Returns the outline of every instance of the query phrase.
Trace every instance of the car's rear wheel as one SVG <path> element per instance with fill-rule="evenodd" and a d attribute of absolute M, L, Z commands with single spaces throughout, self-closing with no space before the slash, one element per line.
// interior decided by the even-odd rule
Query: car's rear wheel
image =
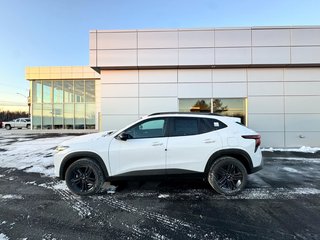
<path fill-rule="evenodd" d="M 66 183 L 68 187 L 73 193 L 78 195 L 85 196 L 92 195 L 99 192 L 104 182 L 104 177 L 100 166 L 91 159 L 83 158 L 76 161 L 69 166 L 66 172 Z"/>
<path fill-rule="evenodd" d="M 9 125 L 7 125 L 5 126 L 6 130 L 11 130 L 11 126 Z"/>
<path fill-rule="evenodd" d="M 26 125 L 27 129 L 30 129 L 30 127 L 31 129 L 30 124 L 28 124 Z"/>
<path fill-rule="evenodd" d="M 247 173 L 246 169 L 242 163 L 238 160 L 232 157 L 225 156 L 227 157 L 222 157 L 216 160 L 212 165 L 209 171 L 208 176 L 208 180 L 213 189 L 219 193 L 225 195 L 235 195 L 241 192 L 245 186 L 247 181 Z"/>

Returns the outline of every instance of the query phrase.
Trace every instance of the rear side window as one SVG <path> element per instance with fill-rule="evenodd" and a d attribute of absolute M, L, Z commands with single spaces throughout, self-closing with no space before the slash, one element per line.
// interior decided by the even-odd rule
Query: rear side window
<path fill-rule="evenodd" d="M 198 119 L 196 118 L 180 117 L 178 118 L 174 118 L 172 122 L 171 133 L 172 136 L 182 136 L 195 135 L 199 133 L 198 128 Z"/>
<path fill-rule="evenodd" d="M 227 127 L 227 125 L 220 121 L 215 119 L 204 118 L 200 118 L 199 131 L 200 133 L 204 133 L 219 130 Z"/>
<path fill-rule="evenodd" d="M 215 119 L 206 118 L 190 117 L 176 117 L 172 119 L 170 130 L 171 128 L 170 135 L 173 136 L 187 136 L 192 135 L 201 134 L 218 130 L 227 127 L 227 125 L 220 121 Z"/>

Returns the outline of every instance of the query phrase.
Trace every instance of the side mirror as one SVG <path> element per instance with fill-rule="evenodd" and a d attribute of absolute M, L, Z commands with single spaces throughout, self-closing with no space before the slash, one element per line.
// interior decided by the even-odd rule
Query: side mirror
<path fill-rule="evenodd" d="M 123 132 L 119 134 L 118 137 L 120 140 L 125 141 L 131 137 L 130 135 L 124 132 Z"/>

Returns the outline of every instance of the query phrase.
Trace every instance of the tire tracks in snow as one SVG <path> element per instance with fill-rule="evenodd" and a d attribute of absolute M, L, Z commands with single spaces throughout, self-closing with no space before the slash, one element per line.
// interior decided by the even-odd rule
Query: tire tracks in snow
<path fill-rule="evenodd" d="M 155 222 L 164 228 L 170 231 L 168 236 L 160 232 L 162 231 L 156 227 L 151 228 L 141 227 L 135 224 L 133 225 L 125 223 L 120 224 L 129 231 L 133 239 L 138 239 L 145 238 L 159 240 L 171 239 L 172 235 L 181 236 L 182 233 L 185 239 L 224 239 L 228 237 L 225 235 L 220 235 L 211 229 L 206 231 L 200 226 L 156 212 L 152 212 L 129 205 L 123 201 L 116 199 L 115 196 L 107 196 L 95 196 L 88 198 L 96 202 L 97 201 L 108 204 L 108 206 L 118 210 L 122 210 L 130 214 L 138 215 L 139 216 Z M 100 218 L 101 214 L 91 206 L 82 198 L 74 195 L 63 186 L 64 182 L 55 180 L 53 182 L 37 185 L 52 190 L 60 196 L 62 200 L 66 202 L 82 219 L 93 218 Z M 103 220 L 106 221 L 105 217 Z"/>
<path fill-rule="evenodd" d="M 200 226 L 172 217 L 159 213 L 155 212 L 151 212 L 137 207 L 131 206 L 120 200 L 118 200 L 113 196 L 96 196 L 90 197 L 96 201 L 103 202 L 116 209 L 120 209 L 131 214 L 135 214 L 157 223 L 161 226 L 181 237 L 181 234 L 183 234 L 183 238 L 186 239 L 233 239 L 224 234 L 220 234 L 216 233 L 213 229 L 207 229 L 207 231 Z M 160 239 L 164 239 L 167 237 L 162 235 L 161 234 Z"/>
<path fill-rule="evenodd" d="M 97 218 L 101 217 L 101 213 L 100 213 L 92 207 L 84 199 L 73 194 L 63 186 L 64 182 L 56 180 L 52 181 L 54 182 L 37 185 L 39 186 L 47 188 L 52 190 L 60 196 L 62 200 L 66 202 L 82 219 Z M 130 226 L 127 224 L 121 223 L 132 235 L 133 239 L 139 239 L 143 238 L 145 239 L 149 238 L 157 240 L 161 239 L 168 239 L 161 234 L 154 231 L 151 231 L 147 229 L 142 229 L 135 225 Z M 103 219 L 104 221 L 107 219 Z"/>

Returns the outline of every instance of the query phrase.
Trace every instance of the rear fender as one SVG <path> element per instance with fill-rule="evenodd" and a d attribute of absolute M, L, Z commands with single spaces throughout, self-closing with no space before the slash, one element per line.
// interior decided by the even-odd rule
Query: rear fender
<path fill-rule="evenodd" d="M 245 167 L 249 175 L 252 171 L 253 167 L 251 158 L 248 153 L 243 150 L 239 149 L 222 149 L 224 150 L 220 150 L 212 154 L 207 163 L 205 169 L 205 173 L 208 173 L 213 163 L 218 159 L 222 157 L 227 156 L 233 157 L 241 162 Z"/>

